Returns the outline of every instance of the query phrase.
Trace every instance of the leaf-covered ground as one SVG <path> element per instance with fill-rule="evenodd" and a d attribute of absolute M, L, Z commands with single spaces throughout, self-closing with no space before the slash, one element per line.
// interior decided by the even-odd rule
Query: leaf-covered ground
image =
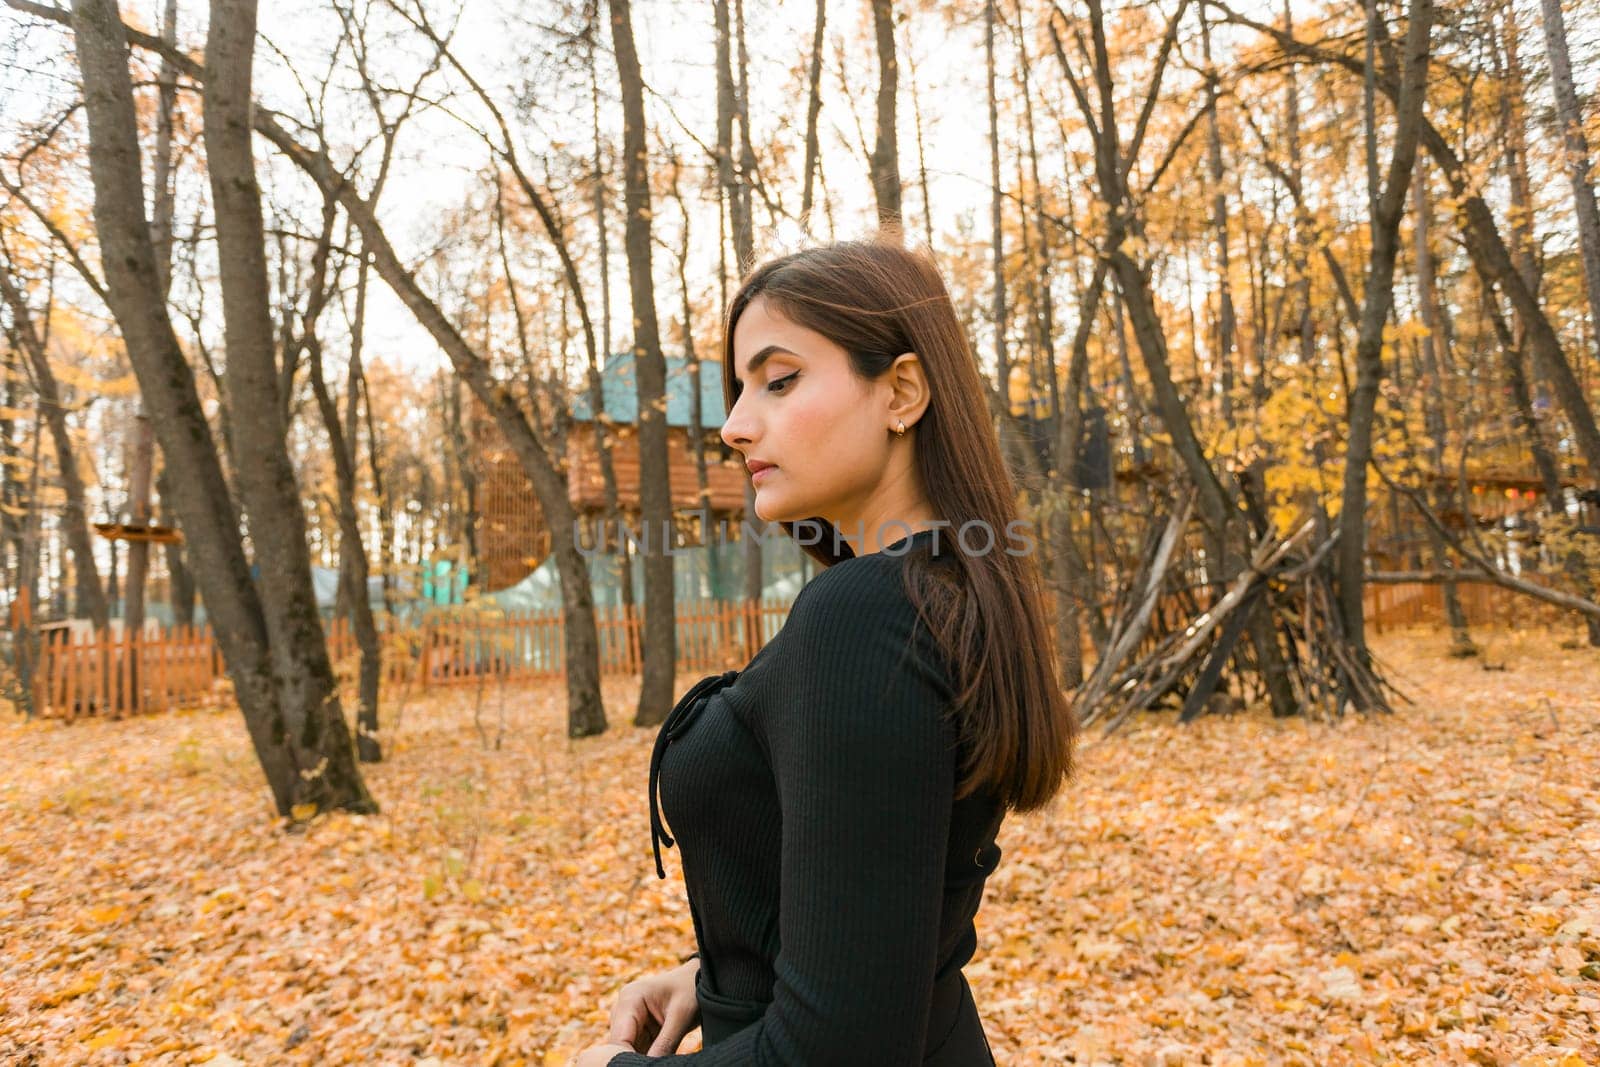
<path fill-rule="evenodd" d="M 1006 821 L 1001 862 L 979 916 L 980 953 L 967 970 L 1000 1064 L 1313 1064 L 1368 1063 L 1585 1064 L 1600 1062 L 1600 654 L 1539 634 L 1491 636 L 1488 663 L 1445 660 L 1441 636 L 1386 637 L 1379 651 L 1416 705 L 1384 720 L 1276 721 L 1254 711 L 1178 728 L 1171 713 L 1155 714 L 1108 740 L 1087 737 L 1077 782 L 1050 812 Z M 607 691 L 615 728 L 599 740 L 567 742 L 557 690 L 515 691 L 434 695 L 385 711 L 396 734 L 390 761 L 367 770 L 382 816 L 320 818 L 298 834 L 277 826 L 236 712 L 192 711 L 132 721 L 29 724 L 0 716 L 0 1063 L 558 1063 L 600 1037 L 615 989 L 635 975 L 672 964 L 693 940 L 673 852 L 664 883 L 651 870 L 645 787 L 652 732 L 627 727 L 632 695 L 621 681 Z"/>

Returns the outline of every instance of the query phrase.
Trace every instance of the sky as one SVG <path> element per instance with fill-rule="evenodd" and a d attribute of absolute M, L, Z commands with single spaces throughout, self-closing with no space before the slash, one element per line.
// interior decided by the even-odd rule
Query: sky
<path fill-rule="evenodd" d="M 949 232 L 965 221 L 988 232 L 988 150 L 981 21 L 952 25 L 933 13 L 913 19 L 900 33 L 900 151 L 906 210 L 921 232 L 915 130 L 910 81 L 915 67 L 936 233 Z M 587 92 L 576 98 L 552 76 L 551 63 L 527 62 L 550 49 L 550 36 L 536 28 L 562 5 L 467 2 L 461 6 L 456 49 L 475 76 L 503 101 L 523 78 L 537 106 L 521 134 L 524 157 L 535 162 L 544 148 L 557 143 L 586 156 L 592 139 Z M 873 139 L 876 67 L 867 4 L 830 5 L 821 126 L 823 165 L 841 237 L 863 233 L 872 223 L 872 195 L 857 136 Z M 715 138 L 714 40 L 710 5 L 703 0 L 640 0 L 635 5 L 635 32 L 648 85 L 650 119 L 690 160 L 700 155 L 691 136 L 709 142 Z M 404 256 L 417 256 L 439 239 L 441 219 L 482 183 L 478 173 L 488 157 L 482 142 L 442 109 L 412 119 L 401 139 L 400 155 L 381 207 L 387 229 Z M 800 159 L 805 118 L 803 88 L 788 75 L 810 59 L 813 0 L 751 1 L 747 13 L 753 123 L 759 136 L 776 129 Z M 71 97 L 73 69 L 69 35 L 52 27 L 27 28 L 32 20 L 0 9 L 0 85 L 0 137 L 27 120 L 54 113 Z M 313 82 L 325 67 L 327 46 L 339 33 L 330 5 L 309 0 L 268 0 L 261 6 L 256 77 L 258 96 L 274 108 L 302 114 L 303 89 L 290 70 Z M 420 369 L 443 364 L 443 356 L 394 296 L 376 285 L 367 334 L 372 353 Z M 308 221 L 316 216 L 310 189 L 264 142 L 258 141 L 258 166 L 273 195 L 297 203 Z M 715 212 L 710 208 L 694 221 L 699 282 L 707 295 L 715 275 Z M 626 265 L 621 253 L 620 211 L 612 213 L 612 308 L 627 308 Z M 807 239 L 792 223 L 772 229 L 757 207 L 757 249 L 782 250 Z M 607 137 L 621 139 L 614 70 L 607 59 L 602 77 L 602 119 Z M 386 50 L 379 60 L 402 83 L 421 67 L 415 44 Z M 658 311 L 664 330 L 678 304 L 675 286 L 666 284 L 669 257 L 657 249 Z M 179 38 L 198 51 L 204 40 L 203 8 L 191 2 L 180 9 Z M 123 4 L 125 16 L 153 26 L 159 0 Z M 657 203 L 662 235 L 676 242 L 676 210 Z M 840 62 L 849 68 L 859 130 L 838 82 Z M 482 116 L 469 100 L 457 100 L 461 115 Z M 612 193 L 620 210 L 622 176 L 615 174 Z M 352 125 L 370 131 L 371 119 L 360 113 Z M 587 204 L 564 204 L 572 215 L 589 211 Z M 799 183 L 793 183 L 785 201 L 795 207 Z M 628 338 L 618 329 L 612 348 L 624 348 Z"/>
<path fill-rule="evenodd" d="M 901 28 L 900 159 L 908 224 L 920 234 L 922 209 L 911 84 L 913 69 L 920 97 L 936 242 L 960 231 L 988 233 L 989 155 L 980 3 L 942 5 L 966 11 L 963 21 L 921 11 Z M 463 1 L 454 44 L 469 69 L 503 102 L 519 84 L 534 103 L 517 136 L 526 161 L 534 164 L 547 149 L 588 155 L 591 136 L 588 91 L 559 76 L 546 23 L 558 22 L 563 4 Z M 449 233 L 446 219 L 481 182 L 487 149 L 455 116 L 483 120 L 473 100 L 458 98 L 411 120 L 380 213 L 403 257 L 417 257 Z M 842 237 L 865 232 L 872 220 L 871 192 L 858 138 L 872 139 L 876 69 L 867 3 L 832 1 L 829 12 L 821 127 L 823 162 Z M 712 6 L 704 0 L 635 0 L 634 20 L 645 77 L 654 93 L 647 103 L 651 122 L 691 160 L 699 152 L 690 138 L 715 138 Z M 798 161 L 805 119 L 803 84 L 790 74 L 809 61 L 814 0 L 750 0 L 747 11 L 753 121 L 759 138 L 776 130 Z M 261 6 L 256 78 L 259 98 L 277 110 L 304 113 L 302 79 L 315 83 L 340 25 L 327 0 L 265 0 Z M 71 99 L 73 70 L 69 35 L 54 28 L 28 29 L 33 20 L 0 8 L 0 138 L 9 137 L 20 123 L 56 111 Z M 372 287 L 368 351 L 391 362 L 423 370 L 444 365 L 444 357 L 398 301 L 381 285 Z M 302 177 L 258 140 L 258 166 L 272 196 L 290 205 L 310 226 L 318 203 Z M 376 49 L 379 76 L 407 85 L 425 58 L 418 40 L 409 33 Z M 693 220 L 696 237 L 692 278 L 709 301 L 715 276 L 715 212 L 709 207 Z M 1595 19 L 1574 9 L 1568 14 L 1581 81 L 1592 82 L 1596 70 Z M 626 325 L 627 282 L 618 211 L 612 211 L 611 296 L 615 319 Z M 679 303 L 667 255 L 657 248 L 657 308 L 665 333 Z M 758 208 L 758 251 L 781 251 L 807 239 L 792 223 L 770 230 Z M 204 40 L 204 7 L 195 0 L 180 0 L 180 40 L 199 51 Z M 620 141 L 620 109 L 611 64 L 605 61 L 602 116 L 606 136 Z M 152 26 L 160 0 L 135 0 L 122 6 L 129 19 Z M 676 242 L 676 210 L 657 202 L 658 236 Z M 1036 60 L 1035 78 L 1058 92 L 1059 74 L 1048 57 Z M 367 135 L 371 117 L 357 109 L 333 126 Z M 1530 32 L 1525 49 L 1536 68 L 1542 61 L 1542 39 Z M 838 78 L 841 62 L 849 71 L 854 115 Z M 1278 3 L 1240 3 L 1237 7 L 1262 17 Z M 563 203 L 569 216 L 590 211 L 586 203 Z M 1010 39 L 1002 34 L 1002 67 L 1010 64 Z M 620 210 L 621 180 L 613 175 L 613 201 Z M 625 330 L 617 329 L 612 348 L 626 347 Z M 452 3 L 432 13 L 437 20 L 458 9 Z M 798 183 L 785 182 L 790 200 L 798 200 Z M 1527 27 L 1536 28 L 1537 10 L 1529 7 Z"/>

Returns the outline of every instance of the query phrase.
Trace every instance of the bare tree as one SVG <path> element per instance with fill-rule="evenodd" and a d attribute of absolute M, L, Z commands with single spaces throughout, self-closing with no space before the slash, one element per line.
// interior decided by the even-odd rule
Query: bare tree
<path fill-rule="evenodd" d="M 334 203 L 325 203 L 321 233 L 313 255 L 306 303 L 293 343 L 306 354 L 308 379 L 327 437 L 334 468 L 337 499 L 330 502 L 339 527 L 341 600 L 346 604 L 360 656 L 357 687 L 356 746 L 361 762 L 381 762 L 382 752 L 379 736 L 379 696 L 382 664 L 379 636 L 368 593 L 368 560 L 362 537 L 356 501 L 358 390 L 348 388 L 346 418 L 342 421 L 324 373 L 323 347 L 318 325 L 333 284 L 327 273 L 336 215 Z"/>
<path fill-rule="evenodd" d="M 871 176 L 876 198 L 879 227 L 897 229 L 901 224 L 902 189 L 898 160 L 898 142 L 896 129 L 898 65 L 896 55 L 893 0 L 871 0 L 879 68 L 879 78 L 876 102 L 877 124 L 876 140 L 871 156 Z"/>
<path fill-rule="evenodd" d="M 719 181 L 726 197 L 731 221 L 731 235 L 735 254 L 734 275 L 740 276 L 753 265 L 753 225 L 748 173 L 741 173 L 735 168 L 733 137 L 736 119 L 741 128 L 747 129 L 749 121 L 746 99 L 738 90 L 733 67 L 733 39 L 728 0 L 713 0 L 716 49 L 715 61 L 717 85 L 717 161 Z"/>
<path fill-rule="evenodd" d="M 643 670 L 635 726 L 655 725 L 664 719 L 672 704 L 676 656 L 673 555 L 667 550 L 674 536 L 666 412 L 666 366 L 661 350 L 653 292 L 650 188 L 642 74 L 634 41 L 630 0 L 609 0 L 613 43 L 621 86 L 624 123 L 625 250 L 627 255 L 634 326 L 632 349 L 635 359 L 639 419 L 638 436 L 641 521 L 647 535 L 644 565 L 645 616 Z M 661 543 L 651 544 L 652 528 Z"/>
<path fill-rule="evenodd" d="M 0 296 L 11 316 L 8 332 L 25 358 L 36 396 L 55 451 L 65 502 L 61 522 L 75 564 L 77 608 L 90 618 L 97 630 L 106 628 L 110 612 L 93 553 L 94 536 L 89 526 L 83 479 L 78 468 L 78 450 L 74 447 L 61 392 L 50 364 L 43 335 L 34 322 L 8 249 L 0 249 Z"/>
<path fill-rule="evenodd" d="M 379 221 L 371 197 L 364 197 L 335 167 L 325 151 L 308 149 L 268 116 L 258 115 L 256 128 L 312 178 L 326 194 L 335 195 L 373 257 L 374 268 L 445 352 L 461 379 L 484 406 L 528 477 L 550 533 L 552 554 L 561 583 L 568 704 L 568 736 L 576 738 L 605 732 L 606 718 L 599 688 L 599 644 L 589 566 L 576 541 L 577 515 L 568 494 L 565 435 L 551 433 L 521 409 L 512 394 L 496 378 L 485 354 L 475 349 L 444 310 L 421 287 L 414 273 L 403 264 Z M 545 195 L 525 168 L 509 123 L 496 102 L 450 47 L 449 41 L 428 22 L 422 9 L 394 8 L 437 49 L 441 59 L 456 71 L 491 117 L 493 131 L 473 129 L 484 140 L 538 218 L 561 265 L 563 277 L 578 312 L 590 368 L 591 401 L 600 412 L 597 342 L 577 266 L 564 226 Z"/>
<path fill-rule="evenodd" d="M 815 15 L 811 57 L 808 70 L 808 97 L 805 133 L 805 157 L 800 217 L 808 222 L 813 204 L 814 179 L 818 164 L 819 148 L 818 123 L 821 107 L 820 84 L 824 50 L 826 17 L 826 0 L 815 0 Z"/>
<path fill-rule="evenodd" d="M 587 0 L 585 33 L 591 97 L 593 142 L 593 175 L 602 318 L 599 347 L 605 359 L 610 359 L 612 342 L 610 278 L 609 223 L 606 207 L 609 191 L 603 159 L 600 119 L 599 60 L 600 23 L 599 0 Z M 620 532 L 615 544 L 615 564 L 621 602 L 628 617 L 635 613 L 635 601 L 629 538 L 619 536 L 623 523 L 614 463 L 615 422 L 605 405 L 602 368 L 593 345 L 589 345 L 587 375 L 588 394 L 595 425 L 595 446 L 601 472 L 606 518 L 612 530 Z"/>
<path fill-rule="evenodd" d="M 1233 355 L 1235 342 L 1236 316 L 1232 290 L 1227 201 L 1222 141 L 1218 108 L 1218 74 L 1212 54 L 1210 24 L 1203 2 L 1199 9 L 1205 75 L 1208 170 L 1211 184 L 1211 219 L 1216 251 L 1215 266 L 1218 290 L 1218 305 L 1214 357 L 1220 368 L 1220 412 L 1225 423 L 1232 420 Z"/>
<path fill-rule="evenodd" d="M 214 0 L 210 11 L 203 100 L 204 138 L 217 232 L 219 279 L 222 293 L 229 388 L 232 397 L 277 398 L 278 403 L 236 403 L 233 418 L 236 445 L 251 459 L 235 473 L 250 527 L 256 562 L 260 569 L 265 620 L 281 701 L 301 712 L 312 738 L 325 731 L 337 740 L 341 762 L 349 761 L 349 741 L 314 594 L 305 536 L 306 519 L 295 472 L 286 448 L 285 381 L 274 346 L 260 193 L 255 174 L 251 123 L 253 58 L 256 38 L 255 0 Z M 359 781 L 352 764 L 338 772 Z"/>
<path fill-rule="evenodd" d="M 253 541 L 260 555 L 265 587 L 284 584 L 266 604 L 251 575 L 221 467 L 190 369 L 174 333 L 161 292 L 150 226 L 146 217 L 126 33 L 113 0 L 76 0 L 72 15 L 88 120 L 95 221 L 106 272 L 108 302 L 116 318 L 168 464 L 173 468 L 173 497 L 198 569 L 198 577 L 239 704 L 281 815 L 294 816 L 327 808 L 376 811 L 355 763 L 348 727 L 340 710 L 311 593 L 303 524 L 292 470 L 288 470 L 281 425 L 273 427 L 279 408 L 265 304 L 266 282 L 248 117 L 255 11 L 247 4 L 221 4 L 213 13 L 207 69 L 218 72 L 221 84 L 205 102 L 213 182 L 230 185 L 217 200 L 219 228 L 226 217 L 225 271 L 235 298 L 226 328 L 230 336 L 259 329 L 259 337 L 231 337 L 229 359 L 250 382 L 265 381 L 249 440 L 267 452 L 251 484 Z M 291 544 L 265 545 L 280 530 Z"/>
<path fill-rule="evenodd" d="M 1049 25 L 1056 56 L 1094 144 L 1096 179 L 1109 216 L 1103 251 L 1116 277 L 1158 408 L 1174 449 L 1198 495 L 1199 510 L 1207 529 L 1208 557 L 1220 561 L 1220 574 L 1209 572 L 1215 581 L 1230 583 L 1248 565 L 1253 551 L 1238 503 L 1239 487 L 1208 460 L 1174 380 L 1164 327 L 1156 309 L 1150 262 L 1139 263 L 1125 246 L 1130 238 L 1143 236 L 1139 199 L 1159 181 L 1200 116 L 1197 112 L 1170 142 L 1139 190 L 1131 186 L 1132 169 L 1142 150 L 1188 0 L 1182 0 L 1168 19 L 1156 51 L 1151 75 L 1126 144 L 1119 128 L 1113 72 L 1100 0 L 1088 0 L 1090 41 L 1075 37 L 1093 75 L 1095 94 L 1093 101 L 1067 59 L 1058 24 L 1067 22 L 1062 14 Z M 1249 637 L 1255 662 L 1276 715 L 1291 715 L 1298 709 L 1274 622 L 1262 599 L 1239 616 Z"/>
<path fill-rule="evenodd" d="M 1571 187 L 1591 320 L 1591 336 L 1600 350 L 1600 213 L 1591 176 L 1592 162 L 1582 114 L 1575 87 L 1561 0 L 1540 0 L 1556 118 L 1559 124 L 1566 172 Z"/>
<path fill-rule="evenodd" d="M 1408 187 L 1413 175 L 1423 119 L 1433 14 L 1431 0 L 1412 0 L 1408 5 L 1408 26 L 1400 88 L 1396 98 L 1397 126 L 1388 170 L 1374 208 L 1371 226 L 1370 255 L 1356 350 L 1356 379 L 1348 403 L 1348 435 L 1339 521 L 1340 543 L 1337 550 L 1338 598 L 1345 632 L 1358 656 L 1367 657 L 1364 623 L 1363 579 L 1366 562 L 1367 486 L 1379 385 L 1383 375 L 1383 329 L 1393 305 L 1393 278 L 1399 246 L 1399 226 L 1406 207 Z"/>
<path fill-rule="evenodd" d="M 172 232 L 175 198 L 173 175 L 173 112 L 176 106 L 176 72 L 168 61 L 161 62 L 158 75 L 159 93 L 154 168 L 154 186 L 152 228 L 163 294 L 170 290 Z M 154 471 L 154 435 L 147 412 L 141 407 L 133 422 L 128 503 L 130 523 L 137 528 L 151 523 L 151 493 Z M 145 616 L 145 596 L 151 541 L 138 537 L 129 543 L 123 614 L 125 630 L 137 634 L 142 630 Z M 166 0 L 161 25 L 162 38 L 171 44 L 176 40 L 177 0 Z M 132 687 L 135 700 L 141 687 L 136 682 Z"/>
<path fill-rule="evenodd" d="M 984 31 L 990 159 L 991 252 L 992 262 L 992 304 L 991 308 L 996 362 L 996 381 L 999 403 L 1005 412 L 1010 412 L 1010 364 L 1007 345 L 1008 315 L 1005 272 L 1005 245 L 1003 223 L 1003 208 L 1004 192 L 1001 184 L 995 36 L 997 19 L 996 0 L 986 0 L 984 11 Z"/>
<path fill-rule="evenodd" d="M 1427 432 L 1430 466 L 1437 488 L 1435 498 L 1443 505 L 1452 495 L 1451 485 L 1445 479 L 1445 447 L 1450 427 L 1444 380 L 1451 364 L 1449 343 L 1439 291 L 1434 253 L 1430 240 L 1433 209 L 1425 158 L 1417 161 L 1417 172 L 1412 181 L 1413 238 L 1419 310 L 1426 332 L 1417 345 L 1425 398 L 1424 418 Z M 1452 632 L 1452 649 L 1457 656 L 1471 656 L 1477 652 L 1468 630 L 1468 621 L 1454 580 L 1447 580 L 1443 585 L 1446 613 Z M 1436 567 L 1447 572 L 1452 564 L 1445 545 L 1430 529 L 1430 544 Z"/>
<path fill-rule="evenodd" d="M 691 454 L 695 464 L 697 494 L 702 514 L 709 518 L 712 507 L 705 425 L 704 398 L 702 386 L 702 362 L 694 341 L 694 311 L 689 278 L 689 264 L 691 244 L 691 213 L 681 183 L 683 165 L 673 151 L 669 158 L 670 194 L 677 205 L 682 222 L 679 244 L 674 252 L 674 262 L 681 303 L 681 337 L 690 391 L 688 436 Z"/>
<path fill-rule="evenodd" d="M 930 186 L 928 175 L 921 98 L 913 49 L 908 40 L 905 49 L 906 53 L 913 115 L 914 133 L 917 152 L 918 186 L 920 191 L 925 241 L 930 252 L 933 250 L 934 240 Z"/>
<path fill-rule="evenodd" d="M 736 170 L 733 157 L 733 132 L 735 119 L 739 124 L 743 141 L 748 141 L 749 114 L 747 96 L 737 91 L 732 64 L 733 41 L 729 18 L 728 0 L 713 0 L 717 93 L 717 136 L 716 153 L 719 189 L 727 213 L 734 256 L 734 275 L 740 277 L 753 266 L 754 249 L 753 226 L 748 171 Z M 744 569 L 744 598 L 749 605 L 759 604 L 763 588 L 763 554 L 760 538 L 746 535 L 741 538 Z M 747 481 L 744 488 L 744 529 L 765 529 L 755 513 L 755 494 L 753 485 Z M 750 625 L 745 632 L 745 645 L 753 655 L 761 637 L 755 627 Z"/>

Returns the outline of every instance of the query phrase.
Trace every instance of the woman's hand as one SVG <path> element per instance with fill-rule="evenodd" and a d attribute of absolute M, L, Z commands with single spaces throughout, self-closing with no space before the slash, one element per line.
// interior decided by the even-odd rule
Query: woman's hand
<path fill-rule="evenodd" d="M 631 1046 L 619 1043 L 609 1042 L 604 1044 L 593 1046 L 579 1054 L 572 1062 L 572 1067 L 605 1067 L 614 1057 L 620 1053 L 637 1051 Z"/>
<path fill-rule="evenodd" d="M 624 1050 L 644 1052 L 652 1056 L 669 1055 L 676 1051 L 686 1034 L 699 1024 L 699 1009 L 694 985 L 701 961 L 696 958 L 668 971 L 636 980 L 623 987 L 611 1014 L 607 1042 L 625 1045 Z"/>

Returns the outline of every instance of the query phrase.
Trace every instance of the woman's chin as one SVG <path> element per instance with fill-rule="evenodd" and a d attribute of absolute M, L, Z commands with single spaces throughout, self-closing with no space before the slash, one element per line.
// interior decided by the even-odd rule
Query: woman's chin
<path fill-rule="evenodd" d="M 754 511 L 757 518 L 764 522 L 773 523 L 795 521 L 799 516 L 793 515 L 793 509 L 785 506 L 781 498 L 776 497 L 769 491 L 764 492 L 758 489 L 754 505 Z"/>

